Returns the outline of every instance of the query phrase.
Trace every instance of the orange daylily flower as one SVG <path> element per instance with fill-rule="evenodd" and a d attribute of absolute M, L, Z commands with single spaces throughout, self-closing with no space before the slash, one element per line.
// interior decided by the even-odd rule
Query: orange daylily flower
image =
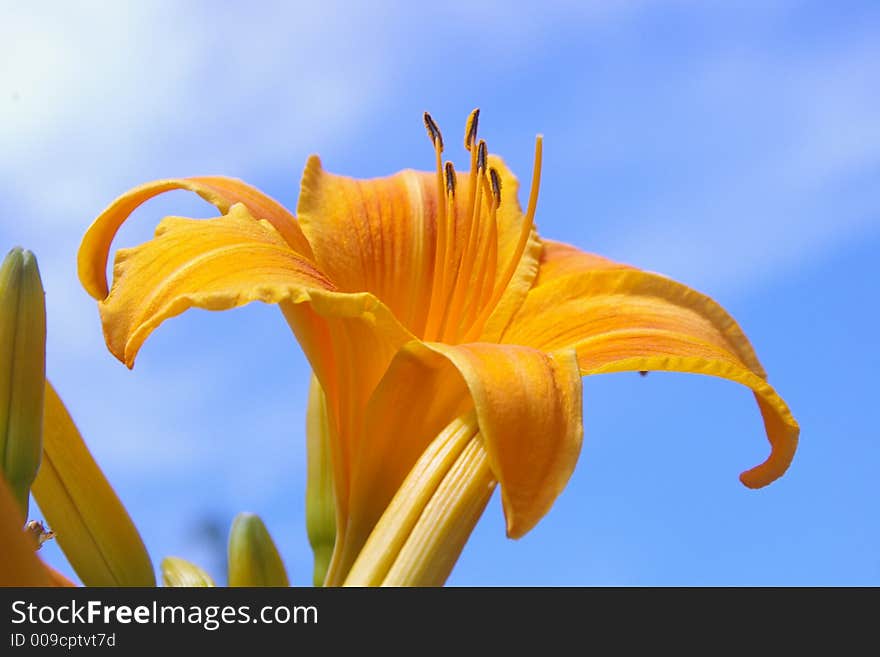
<path fill-rule="evenodd" d="M 754 390 L 772 449 L 767 461 L 740 476 L 745 486 L 762 487 L 783 474 L 794 456 L 799 430 L 785 402 L 775 393 L 743 332 L 719 304 L 675 281 L 538 237 L 535 224 L 543 141 L 537 139 L 534 170 L 526 211 L 517 202 L 517 179 L 477 136 L 477 110 L 465 125 L 465 145 L 470 155 L 469 173 L 461 174 L 442 159 L 443 139 L 431 116 L 424 115 L 436 158 L 435 172 L 404 171 L 383 179 L 359 180 L 327 173 L 314 155 L 305 167 L 296 217 L 272 199 L 238 179 L 207 177 L 156 181 L 131 190 L 111 204 L 88 229 L 79 252 L 79 276 L 86 290 L 97 299 L 108 348 L 130 368 L 144 340 L 161 322 L 192 307 L 221 311 L 256 301 L 278 304 L 309 359 L 323 392 L 336 518 L 335 547 L 325 583 L 366 582 L 442 583 L 457 554 L 437 556 L 444 563 L 424 578 L 393 577 L 393 563 L 366 570 L 363 579 L 349 577 L 361 551 L 371 552 L 382 534 L 405 554 L 405 530 L 428 537 L 424 517 L 449 528 L 460 551 L 496 480 L 500 484 L 509 537 L 521 537 L 545 515 L 571 476 L 582 444 L 581 375 L 618 371 L 670 370 L 709 374 L 738 382 Z M 153 241 L 117 252 L 112 287 L 108 288 L 105 271 L 113 237 L 135 207 L 170 189 L 189 189 L 213 204 L 222 215 L 209 221 L 170 217 L 160 222 Z M 437 496 L 459 501 L 457 490 L 471 490 L 474 502 L 460 506 L 465 525 L 449 524 Z M 432 474 L 432 463 L 446 463 L 447 485 Z M 413 493 L 408 486 L 429 481 L 431 494 Z M 415 547 L 406 559 L 426 561 Z M 418 498 L 422 515 L 411 512 Z M 389 552 L 375 548 L 376 560 Z"/>

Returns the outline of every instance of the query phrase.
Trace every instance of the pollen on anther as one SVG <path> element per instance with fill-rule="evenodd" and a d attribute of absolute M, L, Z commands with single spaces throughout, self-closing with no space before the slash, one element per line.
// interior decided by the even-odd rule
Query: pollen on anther
<path fill-rule="evenodd" d="M 478 126 L 479 115 L 480 111 L 479 108 L 475 108 L 469 116 L 466 123 L 464 144 L 466 149 L 470 151 L 476 141 Z"/>
<path fill-rule="evenodd" d="M 478 170 L 485 171 L 488 157 L 487 145 L 484 140 L 480 140 L 478 148 L 477 162 L 477 166 Z"/>
<path fill-rule="evenodd" d="M 445 162 L 445 173 L 447 193 L 454 197 L 455 193 L 456 181 L 456 177 L 454 167 L 452 162 Z"/>
<path fill-rule="evenodd" d="M 424 112 L 424 121 L 429 137 L 435 146 L 441 151 L 443 150 L 443 139 L 439 127 L 428 112 Z"/>
<path fill-rule="evenodd" d="M 502 189 L 500 177 L 496 169 L 494 167 L 489 169 L 489 176 L 496 209 L 501 203 L 501 191 Z"/>

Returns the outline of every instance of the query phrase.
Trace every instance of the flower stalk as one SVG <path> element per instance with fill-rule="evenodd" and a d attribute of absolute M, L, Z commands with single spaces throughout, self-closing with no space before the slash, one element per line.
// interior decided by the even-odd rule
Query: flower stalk
<path fill-rule="evenodd" d="M 313 586 L 323 586 L 335 545 L 336 537 L 336 509 L 333 485 L 332 463 L 330 459 L 330 435 L 331 429 L 327 409 L 326 397 L 316 377 L 313 375 L 310 388 L 306 422 L 307 461 L 306 522 L 307 533 L 314 555 Z"/>
<path fill-rule="evenodd" d="M 346 586 L 438 586 L 444 583 L 493 492 L 496 483 L 488 464 L 488 459 L 473 412 L 456 419 L 445 428 L 429 446 L 405 480 L 368 539 L 345 581 Z"/>

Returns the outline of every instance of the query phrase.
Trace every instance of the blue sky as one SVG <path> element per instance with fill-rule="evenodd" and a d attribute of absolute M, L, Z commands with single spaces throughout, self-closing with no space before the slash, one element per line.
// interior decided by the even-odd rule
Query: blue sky
<path fill-rule="evenodd" d="M 259 512 L 282 550 L 295 584 L 310 582 L 311 557 L 304 531 L 304 409 L 310 370 L 277 309 L 256 304 L 226 314 L 194 311 L 165 324 L 149 341 L 130 372 L 104 348 L 96 307 L 75 279 L 75 254 L 83 231 L 106 204 L 128 187 L 159 177 L 218 173 L 242 177 L 295 208 L 299 176 L 308 154 L 318 152 L 331 171 L 362 177 L 432 166 L 432 153 L 420 123 L 426 108 L 454 138 L 472 106 L 482 107 L 481 133 L 522 179 L 529 179 L 534 134 L 545 134 L 545 166 L 537 222 L 542 234 L 676 278 L 716 298 L 738 319 L 802 427 L 801 445 L 789 474 L 761 492 L 742 488 L 736 474 L 762 460 L 768 449 L 751 393 L 731 382 L 678 374 L 608 375 L 584 380 L 585 445 L 576 473 L 550 514 L 525 539 L 507 540 L 496 494 L 450 579 L 450 584 L 603 585 L 880 584 L 880 528 L 877 511 L 880 439 L 872 416 L 878 385 L 876 254 L 880 248 L 877 183 L 880 172 L 880 8 L 874 3 L 771 2 L 633 2 L 482 3 L 259 3 L 259 9 L 231 3 L 4 3 L 0 41 L 0 246 L 24 245 L 40 258 L 49 311 L 48 370 L 96 456 L 141 529 L 156 564 L 173 553 L 217 571 L 216 542 L 239 510 Z M 142 209 L 121 233 L 116 246 L 141 243 L 165 214 L 210 216 L 210 207 L 177 192 Z M 43 554 L 55 565 L 64 560 L 53 544 Z"/>

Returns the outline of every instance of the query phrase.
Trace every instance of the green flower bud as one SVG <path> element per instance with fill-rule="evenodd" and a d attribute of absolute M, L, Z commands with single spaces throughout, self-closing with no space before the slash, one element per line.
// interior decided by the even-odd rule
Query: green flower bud
<path fill-rule="evenodd" d="M 284 565 L 275 545 L 262 520 L 253 513 L 240 513 L 234 520 L 230 533 L 228 551 L 228 584 L 232 587 L 258 586 L 263 587 L 288 587 L 289 582 Z"/>
<path fill-rule="evenodd" d="M 162 577 L 164 586 L 169 587 L 214 587 L 215 584 L 211 577 L 202 569 L 194 564 L 178 557 L 167 557 L 161 562 Z"/>
<path fill-rule="evenodd" d="M 21 511 L 23 517 L 27 517 L 30 488 L 39 469 L 42 450 L 43 411 L 45 382 L 45 355 L 46 333 L 45 298 L 36 259 L 32 253 L 17 247 L 11 250 L 0 267 L 0 469 Z"/>

